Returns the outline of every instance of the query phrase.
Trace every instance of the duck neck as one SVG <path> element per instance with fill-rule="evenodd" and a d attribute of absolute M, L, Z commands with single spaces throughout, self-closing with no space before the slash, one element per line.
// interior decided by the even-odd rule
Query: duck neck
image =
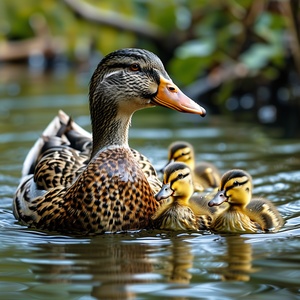
<path fill-rule="evenodd" d="M 117 146 L 121 146 L 128 147 L 128 133 L 131 120 L 132 113 L 128 114 L 120 114 L 118 110 L 117 104 L 115 101 L 111 101 L 107 104 L 107 102 L 97 101 L 96 105 L 90 104 L 91 117 L 93 138 L 93 148 L 91 158 L 92 158 L 102 149 L 113 145 Z M 107 105 L 100 105 L 102 103 Z"/>

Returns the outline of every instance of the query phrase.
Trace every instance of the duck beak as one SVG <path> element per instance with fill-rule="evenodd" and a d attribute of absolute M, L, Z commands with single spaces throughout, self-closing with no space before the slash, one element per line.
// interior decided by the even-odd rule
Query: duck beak
<path fill-rule="evenodd" d="M 223 202 L 227 202 L 228 200 L 228 199 L 225 195 L 225 191 L 219 191 L 214 197 L 213 199 L 208 202 L 208 206 L 210 207 L 214 206 L 218 206 L 222 204 Z"/>
<path fill-rule="evenodd" d="M 206 114 L 206 110 L 184 94 L 171 80 L 168 80 L 161 76 L 160 77 L 160 82 L 156 96 L 152 99 L 155 104 L 170 108 L 171 109 L 176 110 L 181 112 L 198 114 L 204 117 Z"/>
<path fill-rule="evenodd" d="M 170 184 L 164 184 L 161 189 L 155 196 L 156 200 L 159 201 L 160 201 L 169 197 L 172 195 L 174 191 L 170 188 Z"/>

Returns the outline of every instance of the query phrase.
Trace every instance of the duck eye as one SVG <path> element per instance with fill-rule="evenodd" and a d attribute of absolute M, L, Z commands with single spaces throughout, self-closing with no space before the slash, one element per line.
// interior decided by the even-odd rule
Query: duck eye
<path fill-rule="evenodd" d="M 238 181 L 234 181 L 233 185 L 235 186 L 239 186 L 239 182 Z"/>
<path fill-rule="evenodd" d="M 135 63 L 130 65 L 130 70 L 135 72 L 140 70 L 140 68 L 139 64 Z"/>

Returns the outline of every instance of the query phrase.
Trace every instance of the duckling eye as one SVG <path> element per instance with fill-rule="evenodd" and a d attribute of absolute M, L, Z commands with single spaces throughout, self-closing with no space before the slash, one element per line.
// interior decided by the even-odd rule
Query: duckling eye
<path fill-rule="evenodd" d="M 140 68 L 139 64 L 135 63 L 133 64 L 131 64 L 129 68 L 130 68 L 130 70 L 135 72 L 140 70 Z"/>
<path fill-rule="evenodd" d="M 184 177 L 185 176 L 181 173 L 179 174 L 178 174 L 177 178 L 179 179 L 183 179 Z"/>
<path fill-rule="evenodd" d="M 234 181 L 233 185 L 235 186 L 239 186 L 239 182 L 238 181 Z"/>
<path fill-rule="evenodd" d="M 182 152 L 181 155 L 182 156 L 188 155 L 190 152 Z"/>

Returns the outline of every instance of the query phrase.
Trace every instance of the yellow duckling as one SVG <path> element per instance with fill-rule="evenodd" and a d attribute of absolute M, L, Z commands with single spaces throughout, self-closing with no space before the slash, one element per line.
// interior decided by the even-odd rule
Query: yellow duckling
<path fill-rule="evenodd" d="M 209 228 L 211 220 L 211 211 L 205 201 L 199 201 L 200 199 L 189 200 L 194 192 L 193 186 L 191 169 L 184 163 L 175 162 L 168 164 L 164 171 L 162 190 L 155 196 L 158 201 L 164 200 L 163 202 L 152 217 L 153 224 L 155 228 L 165 230 L 204 230 Z"/>
<path fill-rule="evenodd" d="M 183 141 L 177 141 L 170 144 L 168 152 L 168 161 L 167 165 L 172 162 L 183 162 L 187 164 L 193 171 L 193 182 L 195 191 L 201 192 L 208 188 L 215 188 L 219 186 L 221 177 L 219 171 L 212 163 L 206 162 L 201 162 L 195 163 L 195 158 L 194 147 L 190 143 Z"/>
<path fill-rule="evenodd" d="M 250 175 L 243 170 L 235 169 L 227 172 L 222 176 L 219 192 L 215 196 L 208 204 L 211 207 L 218 206 L 224 202 L 228 202 L 228 206 L 221 211 L 219 215 L 217 215 L 211 225 L 211 229 L 217 232 L 237 233 L 276 232 L 282 227 L 284 223 L 283 219 L 274 205 L 268 200 L 261 198 L 252 198 L 252 179 Z"/>
<path fill-rule="evenodd" d="M 14 216 L 23 224 L 39 229 L 61 232 L 85 234 L 134 230 L 148 227 L 151 217 L 157 209 L 159 204 L 154 197 L 154 192 L 137 157 L 131 150 L 128 144 L 128 131 L 133 113 L 137 110 L 158 105 L 168 107 L 177 111 L 205 115 L 205 110 L 181 92 L 179 88 L 173 83 L 159 58 L 149 51 L 138 49 L 122 49 L 111 53 L 102 59 L 91 78 L 89 97 L 93 139 L 92 145 L 88 146 L 90 135 L 81 130 L 78 140 L 87 135 L 87 142 L 76 144 L 76 134 L 68 138 L 68 130 L 61 130 L 69 120 L 61 121 L 59 116 L 45 129 L 43 138 L 39 139 L 25 160 L 21 182 L 16 192 L 13 203 Z"/>

